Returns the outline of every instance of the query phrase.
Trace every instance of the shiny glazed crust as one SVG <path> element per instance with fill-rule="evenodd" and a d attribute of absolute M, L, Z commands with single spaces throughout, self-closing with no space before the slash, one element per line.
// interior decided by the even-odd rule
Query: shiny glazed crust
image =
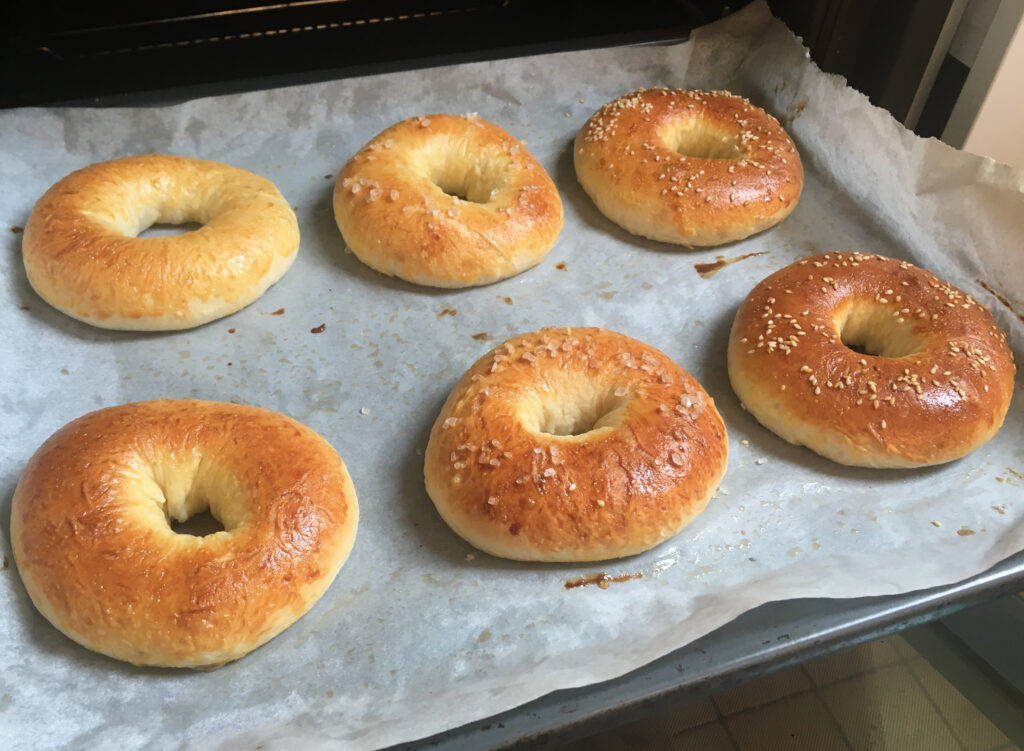
<path fill-rule="evenodd" d="M 122 405 L 87 414 L 59 430 L 30 458 L 14 494 L 11 523 L 12 549 L 24 585 L 39 611 L 68 637 L 92 650 L 139 665 L 175 667 L 216 666 L 238 658 L 277 635 L 309 609 L 325 591 L 348 556 L 354 540 L 358 516 L 356 494 L 343 462 L 323 438 L 291 418 L 255 407 L 187 400 L 165 400 Z M 208 507 L 226 530 L 203 537 L 174 533 L 168 520 L 182 520 Z"/>
<path fill-rule="evenodd" d="M 731 332 L 728 354 L 729 374 L 734 389 L 748 410 L 766 427 L 787 440 L 843 464 L 872 467 L 912 467 L 944 463 L 961 457 L 987 442 L 1000 428 L 1010 403 L 1016 369 L 1005 336 L 984 306 L 946 281 L 908 263 L 875 255 L 833 253 L 812 256 L 778 271 L 757 285 L 739 308 Z M 844 345 L 844 340 L 890 356 L 862 354 Z"/>
<path fill-rule="evenodd" d="M 95 164 L 72 173 L 51 187 L 36 204 L 24 230 L 23 259 L 30 284 L 44 300 L 69 316 L 98 327 L 131 330 L 167 330 L 191 328 L 235 312 L 256 300 L 289 269 L 299 245 L 299 231 L 294 212 L 271 182 L 248 171 L 211 161 L 164 155 L 142 155 Z M 138 234 L 154 223 L 202 223 L 197 230 L 176 235 L 140 238 Z"/>
<path fill-rule="evenodd" d="M 603 105 L 588 121 L 575 139 L 574 159 L 578 180 L 603 214 L 631 233 L 660 241 L 691 246 L 711 246 L 739 240 L 778 224 L 795 208 L 803 185 L 801 160 L 791 139 L 775 119 L 745 99 L 727 93 L 695 90 L 640 89 Z"/>
<path fill-rule="evenodd" d="M 548 174 L 519 141 L 498 127 L 475 116 L 431 115 L 407 119 L 385 130 L 361 149 L 343 168 L 336 183 L 333 200 L 336 222 L 347 245 L 360 260 L 377 271 L 423 285 L 452 288 L 487 284 L 519 273 L 539 262 L 551 249 L 563 225 L 563 208 L 556 189 Z"/>
<path fill-rule="evenodd" d="M 725 427 L 710 397 L 690 375 L 655 348 L 611 331 L 589 328 L 551 328 L 515 337 L 478 360 L 454 388 L 433 426 L 425 457 L 426 488 L 437 509 L 454 531 L 476 547 L 498 557 L 537 561 L 589 561 L 628 556 L 651 548 L 677 533 L 702 511 L 725 473 L 728 448 Z"/>

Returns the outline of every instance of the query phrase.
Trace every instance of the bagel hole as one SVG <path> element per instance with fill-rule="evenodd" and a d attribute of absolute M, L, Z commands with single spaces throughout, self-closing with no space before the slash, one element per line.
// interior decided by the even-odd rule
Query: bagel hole
<path fill-rule="evenodd" d="M 921 350 L 923 344 L 914 332 L 912 324 L 905 319 L 901 322 L 898 316 L 893 316 L 893 307 L 880 304 L 852 304 L 838 317 L 837 326 L 840 339 L 843 345 L 859 354 L 887 358 L 900 358 L 915 354 Z"/>
<path fill-rule="evenodd" d="M 683 124 L 679 124 L 666 134 L 666 145 L 672 150 L 684 156 L 698 158 L 735 160 L 742 158 L 747 154 L 737 135 L 709 127 L 698 120 L 694 120 Z"/>
<path fill-rule="evenodd" d="M 194 514 L 183 521 L 168 520 L 172 531 L 178 534 L 202 537 L 225 531 L 225 526 L 208 509 Z"/>
<path fill-rule="evenodd" d="M 195 231 L 205 226 L 199 222 L 165 223 L 159 222 L 148 226 L 138 233 L 137 237 L 141 238 L 160 237 L 183 234 Z"/>
<path fill-rule="evenodd" d="M 616 425 L 621 417 L 621 410 L 629 401 L 624 388 L 606 387 L 587 387 L 581 383 L 561 388 L 553 389 L 535 404 L 526 421 L 536 432 L 559 436 L 581 436 L 599 429 Z"/>
<path fill-rule="evenodd" d="M 448 195 L 467 202 L 485 204 L 491 200 L 495 191 L 501 186 L 491 181 L 482 179 L 479 175 L 472 172 L 461 174 L 453 170 L 438 175 L 433 181 L 441 191 Z"/>
<path fill-rule="evenodd" d="M 427 176 L 441 191 L 448 195 L 464 201 L 481 204 L 489 203 L 508 180 L 508 158 L 487 148 L 481 150 L 468 143 L 456 140 L 437 145 L 423 154 L 427 159 Z"/>

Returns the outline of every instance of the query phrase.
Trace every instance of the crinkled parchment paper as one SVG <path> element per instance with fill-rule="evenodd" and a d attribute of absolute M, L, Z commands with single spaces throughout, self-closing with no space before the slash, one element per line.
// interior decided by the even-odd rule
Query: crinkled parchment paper
<path fill-rule="evenodd" d="M 608 679 L 673 650 L 765 601 L 797 597 L 850 597 L 899 592 L 961 580 L 1024 548 L 1024 397 L 1019 391 L 998 438 L 965 459 L 935 469 L 880 472 L 841 467 L 776 439 L 744 412 L 727 384 L 725 342 L 734 308 L 759 279 L 808 252 L 855 249 L 894 255 L 928 267 L 990 305 L 1022 360 L 1024 322 L 981 287 L 982 280 L 1024 310 L 1022 173 L 915 137 L 836 78 L 817 71 L 796 39 L 758 3 L 677 45 L 578 52 L 392 74 L 137 109 L 29 109 L 0 113 L 0 225 L 2 229 L 3 430 L 0 434 L 0 535 L 9 560 L 9 500 L 24 462 L 49 434 L 78 415 L 106 405 L 158 397 L 195 397 L 253 403 L 292 415 L 325 435 L 347 462 L 359 493 L 362 519 L 353 555 L 327 594 L 302 621 L 252 655 L 211 673 L 138 669 L 92 654 L 63 637 L 33 610 L 12 564 L 0 573 L 0 747 L 152 748 L 198 747 L 372 747 L 416 738 L 506 709 L 553 690 Z M 724 486 L 700 518 L 675 539 L 637 558 L 595 566 L 526 565 L 475 555 L 438 518 L 422 486 L 422 454 L 430 426 L 449 389 L 473 361 L 506 337 L 547 325 L 604 325 L 659 347 L 695 375 L 713 395 L 728 425 L 732 453 Z M 189 332 L 149 334 L 97 330 L 57 313 L 32 293 L 20 264 L 20 237 L 7 228 L 23 225 L 36 199 L 59 177 L 93 161 L 153 150 L 216 159 L 267 175 L 297 209 L 303 240 L 297 264 L 262 299 L 236 315 Z M 565 200 L 566 226 L 550 256 L 534 270 L 492 286 L 456 292 L 423 289 L 373 273 L 345 251 L 331 213 L 332 176 L 363 143 L 398 118 L 437 111 L 476 112 L 522 138 L 553 176 Z M 631 237 L 601 216 L 575 183 L 569 146 L 577 130 L 600 104 L 637 86 L 728 88 L 767 108 L 787 125 L 804 156 L 808 184 L 791 218 L 773 230 L 723 249 L 689 251 Z M 608 587 L 565 590 L 566 579 L 598 572 L 643 576 Z M 693 264 L 764 251 L 702 279 Z"/>

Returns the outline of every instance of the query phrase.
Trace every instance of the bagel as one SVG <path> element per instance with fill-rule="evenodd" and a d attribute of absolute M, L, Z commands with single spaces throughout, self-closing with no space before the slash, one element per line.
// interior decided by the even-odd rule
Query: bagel
<path fill-rule="evenodd" d="M 832 253 L 808 257 L 769 276 L 754 288 L 738 309 L 731 331 L 727 357 L 731 384 L 745 407 L 761 424 L 791 443 L 802 445 L 841 464 L 870 467 L 917 467 L 952 461 L 976 449 L 997 434 L 1009 407 L 1016 371 L 1006 337 L 983 305 L 942 279 L 907 262 L 861 253 Z"/>
<path fill-rule="evenodd" d="M 352 548 L 358 519 L 357 497 L 343 462 L 327 442 L 309 428 L 285 416 L 254 407 L 192 400 L 163 400 L 122 405 L 89 413 L 55 432 L 30 459 L 14 493 L 11 521 L 12 551 L 24 585 L 38 611 L 67 636 L 91 650 L 138 665 L 174 667 L 212 667 L 234 660 L 274 637 L 304 614 L 327 589 Z M 208 509 L 225 529 L 202 537 L 176 533 L 170 525 Z"/>
<path fill-rule="evenodd" d="M 621 334 L 594 328 L 549 328 L 513 338 L 478 360 L 452 390 L 433 427 L 425 454 L 425 486 L 440 515 L 458 535 L 477 548 L 498 557 L 534 561 L 588 561 L 623 557 L 646 551 L 677 533 L 702 511 L 725 473 L 728 449 L 725 427 L 711 398 L 689 374 L 658 350 Z"/>
<path fill-rule="evenodd" d="M 434 114 L 405 120 L 385 130 L 363 147 L 341 170 L 332 196 L 336 221 L 345 243 L 364 264 L 382 273 L 426 286 L 453 288 L 487 284 L 515 275 L 540 262 L 554 244 L 563 224 L 563 208 L 556 189 L 547 173 L 522 144 L 502 129 L 475 116 Z"/>
<path fill-rule="evenodd" d="M 23 259 L 29 283 L 46 302 L 69 316 L 101 328 L 129 330 L 167 330 L 191 328 L 230 314 L 255 301 L 289 269 L 299 246 L 299 231 L 294 212 L 271 182 L 248 171 L 211 161 L 164 155 L 142 155 L 98 163 L 72 173 L 53 185 L 37 202 L 24 228 Z M 155 223 L 178 224 L 191 222 L 203 224 L 202 228 L 176 235 L 140 238 L 139 233 Z"/>
<path fill-rule="evenodd" d="M 574 160 L 578 181 L 604 215 L 629 232 L 655 240 L 689 246 L 712 246 L 739 240 L 778 224 L 796 207 L 803 185 L 803 167 L 793 142 L 775 119 L 743 98 L 721 91 L 655 89 L 637 90 L 605 104 L 588 120 L 575 139 Z"/>

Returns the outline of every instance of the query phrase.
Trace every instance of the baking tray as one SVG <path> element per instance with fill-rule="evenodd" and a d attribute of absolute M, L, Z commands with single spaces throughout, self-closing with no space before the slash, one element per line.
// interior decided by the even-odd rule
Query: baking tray
<path fill-rule="evenodd" d="M 915 138 L 837 79 L 817 72 L 793 36 L 758 2 L 680 45 L 587 51 L 392 74 L 186 102 L 172 107 L 120 109 L 29 109 L 0 113 L 0 223 L 16 229 L 51 182 L 85 163 L 129 153 L 160 151 L 218 159 L 269 176 L 296 207 L 303 238 L 299 258 L 284 279 L 244 312 L 192 331 L 160 334 L 111 332 L 84 326 L 49 308 L 31 292 L 20 266 L 18 234 L 7 235 L 0 314 L 7 368 L 0 440 L 0 517 L 7 523 L 10 494 L 29 455 L 57 428 L 91 408 L 168 395 L 254 403 L 292 415 L 326 436 L 347 461 L 360 497 L 361 527 L 351 559 L 320 603 L 296 625 L 249 657 L 208 674 L 138 669 L 86 652 L 57 633 L 33 610 L 13 569 L 0 571 L 0 606 L 13 615 L 0 624 L 1 743 L 104 748 L 383 746 L 450 729 L 540 697 L 624 675 L 775 599 L 896 594 L 949 584 L 977 574 L 1024 548 L 1024 517 L 1016 474 L 1024 465 L 1024 412 L 1018 397 L 999 437 L 963 461 L 933 469 L 884 473 L 840 467 L 776 439 L 741 409 L 725 378 L 725 340 L 736 305 L 760 278 L 804 254 L 820 250 L 869 250 L 918 261 L 992 305 L 1019 359 L 1024 343 L 1024 323 L 987 292 L 981 281 L 1015 305 L 1022 299 L 1018 248 L 1024 209 L 1020 173 Z M 530 566 L 477 555 L 440 521 L 422 487 L 422 453 L 430 426 L 451 386 L 471 363 L 503 338 L 546 325 L 605 325 L 657 346 L 695 375 L 715 399 L 730 431 L 730 471 L 710 508 L 677 538 L 642 556 L 601 565 Z M 536 268 L 497 285 L 464 291 L 428 290 L 379 276 L 344 251 L 330 208 L 334 175 L 364 142 L 401 117 L 437 111 L 476 112 L 523 139 L 556 181 L 566 206 L 566 226 L 552 254 Z M 803 153 L 808 181 L 798 209 L 777 229 L 725 248 L 692 252 L 632 237 L 601 217 L 574 180 L 570 144 L 577 130 L 600 104 L 638 85 L 731 87 L 781 117 Z M 639 576 L 611 586 L 565 589 L 566 581 L 601 573 Z M 741 260 L 704 279 L 695 267 L 719 256 Z"/>
<path fill-rule="evenodd" d="M 997 597 L 1020 592 L 1024 585 L 1024 554 L 1017 554 L 979 575 L 955 584 L 888 597 L 840 599 L 801 599 L 770 603 L 740 615 L 737 619 L 688 645 L 623 676 L 599 684 L 554 692 L 517 708 L 430 737 L 392 746 L 389 751 L 429 748 L 442 751 L 544 747 L 586 737 L 665 710 L 704 698 L 765 675 L 941 618 Z"/>

